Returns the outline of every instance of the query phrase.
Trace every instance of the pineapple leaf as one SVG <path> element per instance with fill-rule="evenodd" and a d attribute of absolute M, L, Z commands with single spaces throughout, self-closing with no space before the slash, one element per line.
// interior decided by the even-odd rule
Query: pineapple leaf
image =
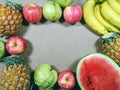
<path fill-rule="evenodd" d="M 16 64 L 22 64 L 22 62 L 25 57 L 24 55 L 18 55 L 14 56 L 8 56 L 1 59 L 2 61 L 6 62 L 7 66 L 13 65 Z"/>
<path fill-rule="evenodd" d="M 102 43 L 110 43 L 115 39 L 117 39 L 120 34 L 116 32 L 112 32 L 108 33 L 102 36 L 99 41 Z"/>
<path fill-rule="evenodd" d="M 23 6 L 19 4 L 15 2 L 14 2 L 11 0 L 5 0 L 6 4 L 7 5 L 13 8 L 15 8 L 15 9 L 20 11 L 20 9 L 21 11 L 23 7 L 21 7 Z"/>

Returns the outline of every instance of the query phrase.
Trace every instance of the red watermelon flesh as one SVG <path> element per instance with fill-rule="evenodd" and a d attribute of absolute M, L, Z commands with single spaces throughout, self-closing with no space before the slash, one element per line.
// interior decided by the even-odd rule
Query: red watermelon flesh
<path fill-rule="evenodd" d="M 118 70 L 119 66 L 117 66 L 117 70 L 115 65 L 118 65 L 114 62 L 110 60 L 112 59 L 109 58 L 106 60 L 107 59 L 98 55 L 94 55 L 88 58 L 85 58 L 82 62 L 79 68 L 79 69 L 78 73 L 79 71 L 77 78 L 78 76 L 78 81 L 80 81 L 79 85 L 80 84 L 83 84 L 81 85 L 83 90 L 120 90 L 120 70 L 119 68 Z M 108 61 L 109 60 L 111 61 Z"/>

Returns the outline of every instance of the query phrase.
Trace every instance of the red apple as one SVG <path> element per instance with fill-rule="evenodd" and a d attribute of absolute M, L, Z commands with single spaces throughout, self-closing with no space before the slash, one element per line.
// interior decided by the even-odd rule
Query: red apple
<path fill-rule="evenodd" d="M 17 55 L 21 54 L 25 51 L 26 47 L 26 40 L 19 36 L 12 36 L 9 38 L 8 39 L 6 42 L 6 49 L 8 52 L 9 53 L 12 55 Z"/>
<path fill-rule="evenodd" d="M 74 5 L 72 6 L 68 6 L 64 9 L 63 14 L 65 21 L 70 24 L 74 24 L 78 22 L 82 19 L 82 10 L 80 6 L 78 5 Z"/>
<path fill-rule="evenodd" d="M 61 88 L 66 89 L 71 89 L 75 86 L 76 82 L 75 77 L 73 72 L 69 70 L 64 70 L 60 72 L 58 76 L 58 84 Z"/>
<path fill-rule="evenodd" d="M 29 3 L 25 5 L 24 5 L 23 9 L 23 13 L 24 17 L 26 20 L 27 21 L 30 23 L 37 23 L 41 20 L 42 16 L 42 11 L 41 7 L 34 3 Z"/>

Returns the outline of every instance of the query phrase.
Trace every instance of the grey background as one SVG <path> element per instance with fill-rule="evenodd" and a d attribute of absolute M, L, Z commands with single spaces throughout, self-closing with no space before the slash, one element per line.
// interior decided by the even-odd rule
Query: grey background
<path fill-rule="evenodd" d="M 18 34 L 27 40 L 27 49 L 25 53 L 25 55 L 29 58 L 26 61 L 30 66 L 33 70 L 39 65 L 45 63 L 47 63 L 53 66 L 59 71 L 66 69 L 70 69 L 74 71 L 75 71 L 77 62 L 78 62 L 80 58 L 87 54 L 94 52 L 96 52 L 96 42 L 99 37 L 92 32 L 90 30 L 87 26 L 82 23 L 82 21 L 72 25 L 67 24 L 65 21 L 60 22 L 62 21 L 51 22 L 49 21 L 42 21 L 36 24 L 31 24 L 27 25 L 23 24 L 18 33 Z M 38 5 L 42 7 L 44 3 L 45 3 L 50 0 L 36 0 L 32 1 L 28 0 L 12 0 L 14 1 L 23 5 L 23 6 L 28 3 L 31 2 L 37 3 Z M 84 5 L 85 0 L 74 0 L 73 6 L 74 4 L 78 4 L 82 7 L 83 3 Z M 1 0 L 1 4 L 4 4 L 4 0 Z"/>
<path fill-rule="evenodd" d="M 86 25 L 82 24 L 82 22 L 79 22 L 73 25 L 70 25 L 65 22 L 66 21 L 60 22 L 61 21 L 52 22 L 48 21 L 44 21 L 36 24 L 23 25 L 20 30 L 19 33 L 20 36 L 24 37 L 27 41 L 27 49 L 25 53 L 24 54 L 28 57 L 25 62 L 31 67 L 31 70 L 33 70 L 38 66 L 41 64 L 46 63 L 51 65 L 59 72 L 63 70 L 68 69 L 72 70 L 74 73 L 76 70 L 76 66 L 80 58 L 83 57 L 83 56 L 93 52 L 96 52 L 96 42 L 99 37 L 99 36 L 96 35 L 87 28 Z M 23 5 L 28 4 L 26 3 L 32 2 L 36 3 L 42 7 L 44 3 L 45 3 L 50 0 L 12 0 L 14 1 L 22 4 Z M 72 4 L 79 4 L 82 8 L 82 6 L 86 0 L 74 0 L 74 3 Z M 2 70 L 3 65 L 2 62 L 0 65 Z M 2 1 L 0 3 L 4 3 L 4 0 L 0 0 Z"/>

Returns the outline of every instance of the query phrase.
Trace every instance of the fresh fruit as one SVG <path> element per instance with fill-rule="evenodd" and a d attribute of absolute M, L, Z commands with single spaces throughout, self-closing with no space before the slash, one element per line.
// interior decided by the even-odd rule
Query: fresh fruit
<path fill-rule="evenodd" d="M 115 0 L 119 3 L 120 3 L 120 0 Z"/>
<path fill-rule="evenodd" d="M 7 50 L 9 54 L 14 55 L 22 54 L 26 49 L 26 40 L 23 38 L 19 36 L 12 36 L 9 38 L 8 39 L 6 42 L 6 50 Z"/>
<path fill-rule="evenodd" d="M 75 77 L 73 72 L 69 70 L 64 70 L 60 72 L 58 76 L 58 80 L 57 81 L 59 86 L 64 89 L 69 89 L 69 90 L 73 88 L 74 86 L 75 88 L 76 82 Z"/>
<path fill-rule="evenodd" d="M 0 78 L 0 90 L 29 90 L 30 84 L 30 71 L 28 67 L 24 64 L 23 64 L 21 60 L 23 57 L 24 56 L 20 57 L 22 56 L 7 56 L 9 57 L 5 57 L 1 59 L 7 63 L 7 67 L 3 67 L 5 68 L 1 71 Z"/>
<path fill-rule="evenodd" d="M 116 1 L 118 0 L 107 0 L 107 1 L 109 5 L 116 13 L 120 14 L 120 6 L 119 8 L 120 4 L 119 2 Z"/>
<path fill-rule="evenodd" d="M 94 8 L 96 4 L 97 2 L 98 4 L 97 0 L 87 0 L 83 6 L 83 17 L 86 23 L 90 28 L 92 31 L 99 35 L 102 35 L 108 33 L 107 29 L 98 21 L 93 12 Z"/>
<path fill-rule="evenodd" d="M 22 23 L 22 19 L 23 21 L 22 16 L 22 15 L 19 10 L 16 10 L 21 7 L 16 3 L 12 2 L 9 0 L 6 1 L 8 2 L 4 5 L 1 4 L 0 7 L 0 33 L 2 36 L 6 35 L 10 35 L 15 34 L 20 27 Z"/>
<path fill-rule="evenodd" d="M 102 15 L 101 16 L 100 8 L 100 4 L 97 4 L 94 8 L 94 14 L 100 23 L 110 32 L 120 32 L 120 30 L 116 27 L 104 19 Z M 115 1 L 116 0 L 114 0 L 114 1 Z"/>
<path fill-rule="evenodd" d="M 108 1 L 104 1 L 101 5 L 100 3 L 100 10 L 103 17 L 109 22 L 119 28 L 120 28 L 120 19 L 119 21 L 120 15 L 115 12 L 109 5 L 107 2 Z"/>
<path fill-rule="evenodd" d="M 78 5 L 75 5 L 71 6 L 67 6 L 64 10 L 63 15 L 66 22 L 70 24 L 74 24 L 78 22 L 82 19 L 82 10 L 80 6 Z"/>
<path fill-rule="evenodd" d="M 65 7 L 70 6 L 73 2 L 73 0 L 55 0 L 61 7 Z"/>
<path fill-rule="evenodd" d="M 98 47 L 100 51 L 110 57 L 114 60 L 116 60 L 114 61 L 120 65 L 120 34 L 118 33 L 114 33 L 116 32 L 112 33 L 113 32 L 106 34 L 104 35 L 100 38 L 99 38 L 98 42 L 99 40 L 99 47 Z"/>
<path fill-rule="evenodd" d="M 76 71 L 76 75 L 78 83 L 81 88 L 81 90 L 120 90 L 120 81 L 119 83 L 120 77 L 120 68 L 112 59 L 105 55 L 100 53 L 94 53 L 87 55 L 80 59 L 80 61 L 78 63 Z"/>
<path fill-rule="evenodd" d="M 36 85 L 42 88 L 47 88 L 45 89 L 49 88 L 48 89 L 53 87 L 54 85 L 57 81 L 57 75 L 58 77 L 57 72 L 57 71 L 53 69 L 52 69 L 51 65 L 47 64 L 42 64 L 36 68 L 34 74 L 34 80 Z"/>
<path fill-rule="evenodd" d="M 24 4 L 23 10 L 23 14 L 27 22 L 28 21 L 30 23 L 38 23 L 42 18 L 42 10 L 40 6 L 34 3 L 29 3 L 25 5 Z"/>
<path fill-rule="evenodd" d="M 43 5 L 43 15 L 45 18 L 46 19 L 50 21 L 56 21 L 60 19 L 62 15 L 62 10 L 59 4 L 55 2 L 51 1 L 49 1 Z"/>
<path fill-rule="evenodd" d="M 5 54 L 5 43 L 4 42 L 0 40 L 0 58 L 2 58 Z"/>

